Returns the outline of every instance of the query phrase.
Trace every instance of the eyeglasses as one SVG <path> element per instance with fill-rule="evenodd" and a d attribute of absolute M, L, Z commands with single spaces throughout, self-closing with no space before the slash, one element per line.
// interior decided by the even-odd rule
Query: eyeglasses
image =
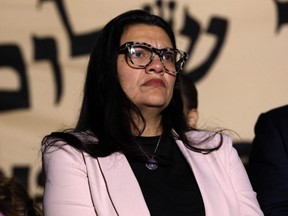
<path fill-rule="evenodd" d="M 127 62 L 131 67 L 136 68 L 146 68 L 153 60 L 156 54 L 158 55 L 164 67 L 166 73 L 174 76 L 181 71 L 182 71 L 186 60 L 188 59 L 188 53 L 172 48 L 158 49 L 149 44 L 142 42 L 127 42 L 120 46 L 120 54 L 127 50 L 126 54 Z"/>

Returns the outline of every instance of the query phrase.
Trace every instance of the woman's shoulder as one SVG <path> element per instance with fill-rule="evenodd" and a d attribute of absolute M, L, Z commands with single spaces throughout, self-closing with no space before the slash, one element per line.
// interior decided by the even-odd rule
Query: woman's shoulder
<path fill-rule="evenodd" d="M 45 136 L 43 140 L 43 143 L 47 144 L 52 143 L 59 141 L 65 141 L 69 140 L 73 141 L 77 140 L 83 142 L 96 142 L 97 140 L 96 136 L 90 131 L 63 131 L 59 132 L 53 132 L 48 135 Z"/>
<path fill-rule="evenodd" d="M 195 130 L 188 131 L 186 134 L 187 137 L 189 141 L 190 142 L 196 145 L 201 145 L 201 148 L 211 148 L 218 146 L 221 142 L 221 148 L 222 148 L 228 145 L 232 146 L 232 141 L 231 136 L 227 133 L 225 133 L 225 130 L 219 130 L 215 131 L 209 130 L 203 130 L 193 129 Z"/>
<path fill-rule="evenodd" d="M 69 132 L 63 131 L 65 132 L 53 132 L 50 134 L 44 137 L 42 141 L 42 150 L 50 152 L 49 148 L 53 150 L 58 149 L 68 149 L 64 147 L 66 146 L 70 146 L 71 147 L 79 150 L 83 144 L 84 142 L 85 144 L 92 143 L 96 143 L 97 139 L 92 132 L 87 131 L 83 132 L 68 131 Z"/>

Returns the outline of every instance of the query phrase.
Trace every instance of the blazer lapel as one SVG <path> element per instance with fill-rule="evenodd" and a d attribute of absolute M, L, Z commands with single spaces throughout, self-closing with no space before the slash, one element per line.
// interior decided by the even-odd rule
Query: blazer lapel
<path fill-rule="evenodd" d="M 111 199 L 119 215 L 132 216 L 138 215 L 139 216 L 149 216 L 150 214 L 142 193 L 141 189 L 133 172 L 126 158 L 123 154 L 115 153 L 109 157 L 99 158 L 99 163 L 103 172 L 108 187 L 107 189 L 110 194 Z"/>
<path fill-rule="evenodd" d="M 200 153 L 194 152 L 188 149 L 184 145 L 182 141 L 176 140 L 176 142 L 181 151 L 188 162 L 193 172 L 199 187 L 203 199 L 205 210 L 205 215 L 209 216 L 216 215 L 229 215 L 229 207 L 225 208 L 223 204 L 226 203 L 228 204 L 226 199 L 230 198 L 223 196 L 223 189 L 217 180 L 217 178 L 214 173 L 215 171 L 211 166 L 218 163 L 213 159 L 212 159 L 210 154 L 208 155 L 204 155 Z"/>

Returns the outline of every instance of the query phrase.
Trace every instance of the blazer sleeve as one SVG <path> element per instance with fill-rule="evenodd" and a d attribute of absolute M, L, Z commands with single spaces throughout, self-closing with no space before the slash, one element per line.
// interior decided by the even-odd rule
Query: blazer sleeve
<path fill-rule="evenodd" d="M 250 216 L 258 216 L 263 215 L 263 213 L 259 205 L 258 201 L 256 197 L 256 193 L 254 192 L 250 182 L 249 178 L 242 162 L 240 158 L 237 153 L 236 149 L 233 148 L 231 139 L 229 139 L 231 143 L 231 145 L 229 145 L 229 163 L 231 179 L 234 189 L 239 204 L 241 215 Z"/>
<path fill-rule="evenodd" d="M 255 135 L 250 156 L 249 167 L 249 176 L 253 187 L 256 192 L 261 208 L 266 215 L 288 215 L 288 157 L 287 148 L 284 143 L 284 137 L 287 136 L 288 130 L 281 132 L 282 128 L 271 115 L 266 113 L 260 115 L 255 126 Z M 286 127 L 287 127 L 288 122 L 286 122 Z M 283 119 L 283 116 L 279 117 Z"/>
<path fill-rule="evenodd" d="M 218 146 L 219 142 L 222 142 L 222 146 L 219 149 L 208 154 L 200 154 L 196 152 L 187 151 L 191 157 L 187 156 L 186 157 L 191 164 L 195 176 L 202 194 L 203 199 L 205 206 L 206 215 L 217 215 L 250 216 L 261 216 L 263 215 L 256 197 L 256 194 L 253 190 L 246 171 L 242 162 L 235 149 L 232 145 L 232 139 L 227 135 L 220 133 L 217 135 L 209 135 L 212 133 L 208 133 L 208 138 L 205 139 L 206 135 L 202 135 L 199 132 L 199 135 L 194 135 L 192 140 L 208 140 L 200 144 L 202 148 L 209 148 Z"/>
<path fill-rule="evenodd" d="M 91 198 L 85 164 L 81 153 L 72 147 L 62 142 L 58 142 L 54 144 L 56 145 L 51 147 L 43 153 L 43 160 L 46 178 L 44 192 L 43 207 L 45 216 L 77 216 L 81 215 L 90 216 L 96 216 L 96 215 Z"/>

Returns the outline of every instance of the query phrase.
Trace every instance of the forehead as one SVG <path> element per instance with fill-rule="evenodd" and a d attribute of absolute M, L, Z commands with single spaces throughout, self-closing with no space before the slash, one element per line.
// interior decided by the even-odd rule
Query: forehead
<path fill-rule="evenodd" d="M 136 25 L 131 25 L 125 28 L 121 37 L 120 41 L 120 45 L 126 42 L 131 42 L 129 41 L 138 42 L 144 42 L 152 45 L 159 48 L 172 47 L 172 44 L 170 39 L 165 30 L 160 27 L 154 25 L 138 24 L 134 24 Z"/>

